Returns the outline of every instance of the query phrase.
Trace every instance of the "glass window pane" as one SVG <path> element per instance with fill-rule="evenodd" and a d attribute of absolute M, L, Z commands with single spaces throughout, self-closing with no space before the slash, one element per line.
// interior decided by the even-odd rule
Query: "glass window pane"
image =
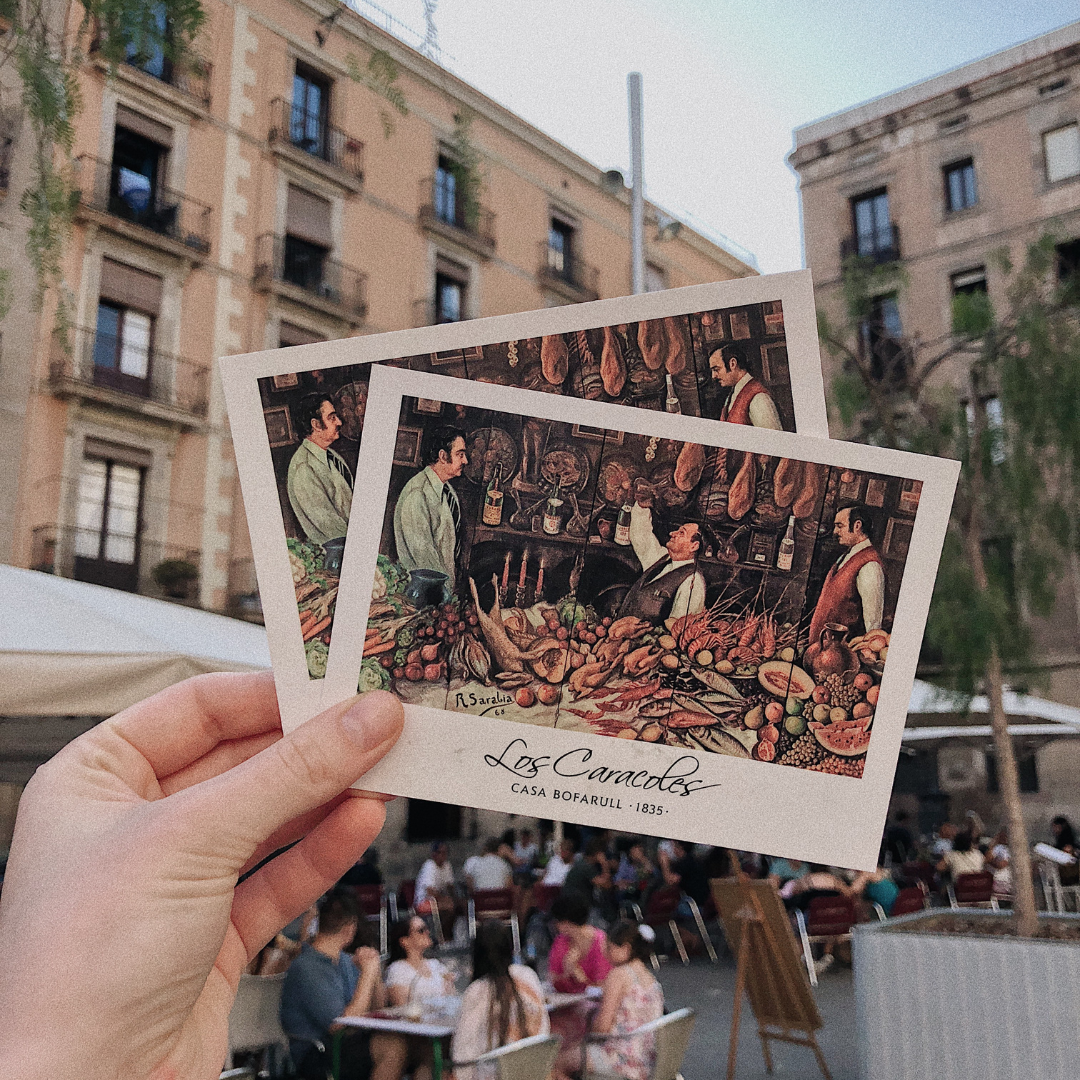
<path fill-rule="evenodd" d="M 120 358 L 120 370 L 123 374 L 142 379 L 148 378 L 152 321 L 151 317 L 140 312 L 126 311 L 122 323 L 122 336 Z"/>
<path fill-rule="evenodd" d="M 440 165 L 436 175 L 435 196 L 435 210 L 437 218 L 452 224 L 456 222 L 456 177 L 450 170 Z"/>
<path fill-rule="evenodd" d="M 76 512 L 75 555 L 93 558 L 99 557 L 107 472 L 107 462 L 95 459 L 84 459 L 80 471 Z"/>
<path fill-rule="evenodd" d="M 138 512 L 142 473 L 139 468 L 112 462 L 109 490 L 109 504 L 106 510 L 106 537 L 104 555 L 108 561 L 130 563 L 135 562 L 135 544 L 138 528 Z"/>
<path fill-rule="evenodd" d="M 121 166 L 118 171 L 118 193 L 125 203 L 133 210 L 142 212 L 149 207 L 152 195 L 152 181 L 149 175 Z"/>
<path fill-rule="evenodd" d="M 441 323 L 460 321 L 461 315 L 462 285 L 450 279 L 440 277 L 437 284 L 438 309 L 437 314 L 437 321 Z"/>
<path fill-rule="evenodd" d="M 1047 178 L 1050 183 L 1080 174 L 1080 126 L 1072 124 L 1047 133 L 1043 136 Z"/>
<path fill-rule="evenodd" d="M 891 337 L 898 338 L 902 335 L 899 310 L 896 298 L 891 296 L 880 299 L 880 323 L 884 332 Z"/>
<path fill-rule="evenodd" d="M 102 368 L 115 369 L 119 330 L 120 312 L 116 307 L 98 304 L 96 334 L 94 344 L 94 366 Z"/>
<path fill-rule="evenodd" d="M 888 197 L 886 193 L 882 193 L 874 198 L 873 205 L 875 220 L 875 245 L 878 250 L 884 250 L 891 247 L 891 226 L 888 203 Z"/>

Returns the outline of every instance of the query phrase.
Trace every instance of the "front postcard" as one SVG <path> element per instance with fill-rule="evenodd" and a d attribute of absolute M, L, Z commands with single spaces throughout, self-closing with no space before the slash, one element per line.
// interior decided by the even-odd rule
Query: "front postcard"
<path fill-rule="evenodd" d="M 722 428 L 696 417 L 635 413 L 594 402 L 560 402 L 518 390 L 384 368 L 372 371 L 366 436 L 365 516 L 350 527 L 327 677 L 329 692 L 389 688 L 407 705 L 406 736 L 365 783 L 382 791 L 856 866 L 874 864 L 957 466 L 953 463 L 769 430 Z"/>

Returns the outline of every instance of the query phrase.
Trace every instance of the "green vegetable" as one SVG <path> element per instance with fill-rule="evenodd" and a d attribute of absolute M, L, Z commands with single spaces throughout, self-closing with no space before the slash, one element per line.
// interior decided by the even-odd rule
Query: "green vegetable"
<path fill-rule="evenodd" d="M 586 608 L 571 598 L 561 603 L 559 607 L 559 617 L 562 624 L 569 627 L 573 627 L 579 622 L 584 621 L 588 621 L 588 612 Z"/>
<path fill-rule="evenodd" d="M 313 679 L 320 679 L 325 678 L 329 647 L 318 637 L 305 643 L 305 652 L 309 676 Z"/>
<path fill-rule="evenodd" d="M 407 649 L 412 645 L 415 640 L 415 630 L 409 626 L 405 626 L 400 629 L 397 634 L 395 640 L 396 646 L 400 649 Z"/>
<path fill-rule="evenodd" d="M 380 554 L 377 558 L 377 566 L 386 583 L 388 596 L 403 593 L 409 582 L 409 573 L 384 555 Z"/>
<path fill-rule="evenodd" d="M 357 693 L 362 694 L 372 690 L 388 689 L 390 681 L 389 674 L 373 656 L 364 659 L 360 668 Z"/>

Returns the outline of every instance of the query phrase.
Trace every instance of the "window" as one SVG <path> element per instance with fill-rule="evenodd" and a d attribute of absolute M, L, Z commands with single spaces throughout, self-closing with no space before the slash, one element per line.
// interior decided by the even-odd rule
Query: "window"
<path fill-rule="evenodd" d="M 557 218 L 552 218 L 549 226 L 547 260 L 548 269 L 554 274 L 567 280 L 572 280 L 574 236 L 575 231 L 573 226 Z"/>
<path fill-rule="evenodd" d="M 977 194 L 975 172 L 973 162 L 971 158 L 948 165 L 943 169 L 946 207 L 948 212 L 955 212 L 973 207 L 977 202 Z"/>
<path fill-rule="evenodd" d="M 99 302 L 93 356 L 95 382 L 142 395 L 148 395 L 153 335 L 153 318 L 145 313 L 124 308 L 109 302 Z"/>
<path fill-rule="evenodd" d="M 950 276 L 951 292 L 953 296 L 962 295 L 969 295 L 979 293 L 985 294 L 987 290 L 985 268 L 980 266 L 968 270 L 955 273 Z"/>
<path fill-rule="evenodd" d="M 329 114 L 330 82 L 323 76 L 298 62 L 294 75 L 290 139 L 293 144 L 315 156 L 325 158 L 328 150 L 327 129 Z"/>
<path fill-rule="evenodd" d="M 1036 758 L 1034 751 L 1016 752 L 1016 761 L 1018 773 L 1020 793 L 1037 793 L 1039 789 L 1039 783 Z M 987 783 L 987 793 L 996 794 L 1000 791 L 996 754 L 988 750 L 985 754 Z"/>
<path fill-rule="evenodd" d="M 171 82 L 172 63 L 165 55 L 163 45 L 169 34 L 169 28 L 165 4 L 159 1 L 150 4 L 150 11 L 160 38 L 152 42 L 134 41 L 128 44 L 125 58 L 127 63 L 165 82 Z"/>
<path fill-rule="evenodd" d="M 124 106 L 117 105 L 109 194 L 109 212 L 164 234 L 175 233 L 178 223 L 178 205 L 165 197 L 164 180 L 167 157 L 172 144 L 172 132 L 169 127 Z"/>
<path fill-rule="evenodd" d="M 896 258 L 893 226 L 891 222 L 887 189 L 882 189 L 852 199 L 852 206 L 855 234 L 855 254 L 861 257 L 868 257 L 880 260 L 886 258 Z"/>
<path fill-rule="evenodd" d="M 332 248 L 332 209 L 331 202 L 292 184 L 288 186 L 282 274 L 283 280 L 328 299 L 335 299 L 327 282 L 327 260 Z"/>
<path fill-rule="evenodd" d="M 141 466 L 113 459 L 87 456 L 83 461 L 79 474 L 74 551 L 76 579 L 131 591 L 137 590 L 142 495 L 145 469 Z"/>
<path fill-rule="evenodd" d="M 1006 459 L 1006 434 L 1001 401 L 998 396 L 988 396 L 982 400 L 983 424 L 985 436 L 989 441 L 989 451 L 992 464 L 1001 465 Z M 974 407 L 970 401 L 964 404 L 969 439 L 975 437 L 975 414 Z M 1005 562 L 998 547 L 988 548 L 984 545 L 984 555 L 988 561 L 988 570 L 992 559 L 996 565 L 1005 566 Z M 1010 544 L 1007 557 L 1010 597 L 1012 594 L 1012 558 Z M 987 541 L 987 543 L 1000 545 L 1001 541 Z"/>
<path fill-rule="evenodd" d="M 646 292 L 664 291 L 667 287 L 666 275 L 663 269 L 648 261 L 645 265 L 644 283 Z"/>
<path fill-rule="evenodd" d="M 439 840 L 454 840 L 462 838 L 461 807 L 415 799 L 409 799 L 407 807 L 406 840 L 412 843 Z"/>
<path fill-rule="evenodd" d="M 902 329 L 897 298 L 894 293 L 872 299 L 871 316 L 860 324 L 859 342 L 861 359 L 869 362 L 872 377 L 878 381 L 900 379 L 906 367 L 906 354 L 902 342 Z"/>
<path fill-rule="evenodd" d="M 442 221 L 455 226 L 461 224 L 461 216 L 459 212 L 457 178 L 452 160 L 444 155 L 439 155 L 435 179 L 434 202 L 435 216 Z"/>
<path fill-rule="evenodd" d="M 323 336 L 282 320 L 279 325 L 278 339 L 280 348 L 302 345 L 325 340 Z"/>
<path fill-rule="evenodd" d="M 456 278 L 437 272 L 435 288 L 435 323 L 440 324 L 461 321 L 465 295 L 465 285 Z"/>
<path fill-rule="evenodd" d="M 1047 182 L 1052 183 L 1075 176 L 1080 175 L 1080 125 L 1073 123 L 1042 134 Z"/>

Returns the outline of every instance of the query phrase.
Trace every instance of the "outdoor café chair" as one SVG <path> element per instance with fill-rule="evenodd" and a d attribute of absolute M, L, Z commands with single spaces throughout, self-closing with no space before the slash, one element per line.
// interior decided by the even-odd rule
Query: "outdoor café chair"
<path fill-rule="evenodd" d="M 964 907 L 990 907 L 995 911 L 999 909 L 998 901 L 993 892 L 993 875 L 989 870 L 976 873 L 959 874 L 947 889 L 950 905 L 953 909 Z"/>
<path fill-rule="evenodd" d="M 494 1065 L 497 1080 L 546 1080 L 554 1064 L 562 1041 L 560 1037 L 552 1035 L 537 1035 L 519 1040 L 488 1052 L 473 1060 L 452 1062 L 455 1072 L 470 1066 Z"/>
<path fill-rule="evenodd" d="M 384 960 L 388 957 L 388 906 L 385 888 L 380 885 L 353 885 L 353 893 L 360 913 L 369 921 L 378 921 L 379 927 L 380 954 Z"/>
<path fill-rule="evenodd" d="M 857 921 L 854 899 L 840 895 L 832 896 L 816 896 L 811 899 L 805 913 L 797 909 L 795 915 L 803 950 L 803 955 L 812 987 L 818 985 L 811 945 L 829 940 L 851 940 L 853 924 Z"/>
<path fill-rule="evenodd" d="M 415 906 L 415 892 L 416 884 L 415 879 L 405 879 L 400 882 L 397 892 L 390 894 L 389 901 L 392 922 L 397 922 L 402 908 L 410 915 L 417 914 Z M 432 899 L 430 903 L 431 907 L 430 916 L 432 921 L 435 941 L 440 946 L 445 944 L 445 935 L 442 923 L 442 913 L 436 901 Z"/>
<path fill-rule="evenodd" d="M 243 1051 L 264 1051 L 264 1057 L 275 1047 L 281 1047 L 285 1054 L 288 1050 L 288 1041 L 279 1021 L 279 1010 L 286 973 L 262 976 L 245 973 L 241 974 L 235 999 L 228 1020 L 228 1054 L 225 1065 L 231 1069 L 234 1054 Z"/>
<path fill-rule="evenodd" d="M 638 1039 L 650 1035 L 654 1037 L 655 1052 L 653 1068 L 648 1080 L 676 1080 L 695 1022 L 695 1011 L 690 1008 L 683 1008 L 641 1026 L 634 1031 L 624 1034 L 586 1035 L 582 1049 L 583 1060 L 582 1080 L 616 1080 L 588 1069 L 587 1047 L 617 1040 Z"/>
<path fill-rule="evenodd" d="M 677 920 L 677 911 L 682 894 L 677 885 L 658 887 L 649 895 L 643 915 L 640 920 L 656 930 L 666 925 L 672 936 L 684 966 L 689 964 L 689 958 L 678 929 Z M 652 966 L 658 970 L 660 958 L 656 952 L 654 943 L 650 943 Z"/>
<path fill-rule="evenodd" d="M 470 940 L 475 940 L 477 924 L 486 919 L 496 919 L 509 923 L 512 929 L 514 957 L 520 956 L 521 949 L 519 923 L 514 907 L 515 899 L 513 889 L 505 889 L 494 889 L 474 890 L 470 895 L 468 901 L 468 926 Z"/>
<path fill-rule="evenodd" d="M 685 893 L 682 898 L 689 906 L 710 960 L 714 964 L 718 962 L 718 957 L 710 936 L 707 930 L 703 913 L 694 899 Z"/>
<path fill-rule="evenodd" d="M 1068 909 L 1066 902 L 1066 897 L 1071 897 L 1074 910 L 1080 911 L 1080 885 L 1062 886 L 1058 865 L 1048 860 L 1039 859 L 1038 872 L 1047 912 L 1067 913 Z"/>
<path fill-rule="evenodd" d="M 891 917 L 909 914 L 924 910 L 929 906 L 929 899 L 924 885 L 920 882 L 918 886 L 911 886 L 900 889 L 893 906 L 891 913 Z"/>

